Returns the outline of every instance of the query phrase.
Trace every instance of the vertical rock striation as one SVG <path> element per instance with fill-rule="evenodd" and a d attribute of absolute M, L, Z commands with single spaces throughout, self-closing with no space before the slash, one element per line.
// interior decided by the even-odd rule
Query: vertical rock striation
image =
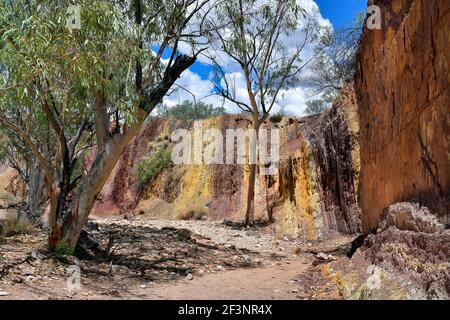
<path fill-rule="evenodd" d="M 382 30 L 364 30 L 358 58 L 358 69 L 355 81 L 360 117 L 361 170 L 360 175 L 360 201 L 363 229 L 366 233 L 376 231 L 368 237 L 357 254 L 363 254 L 372 263 L 394 272 L 399 279 L 416 285 L 423 298 L 434 299 L 448 299 L 450 292 L 449 246 L 450 170 L 450 67 L 450 2 L 445 0 L 374 0 L 369 3 L 380 6 L 383 17 Z"/>
<path fill-rule="evenodd" d="M 348 85 L 344 89 L 332 108 L 321 115 L 309 117 L 298 120 L 298 125 L 289 125 L 282 130 L 282 154 L 278 193 L 279 197 L 274 208 L 278 216 L 291 233 L 297 233 L 304 238 L 313 239 L 331 236 L 337 233 L 353 234 L 361 231 L 360 212 L 357 202 L 357 190 L 359 175 L 359 145 L 358 140 L 359 126 L 355 93 L 352 85 Z"/>
<path fill-rule="evenodd" d="M 340 233 L 357 233 L 361 231 L 360 212 L 357 203 L 357 190 L 359 170 L 358 120 L 356 102 L 353 86 L 349 84 L 331 109 L 320 115 L 302 118 L 286 118 L 277 124 L 267 120 L 266 129 L 280 129 L 280 167 L 277 175 L 269 176 L 257 174 L 255 203 L 256 218 L 265 221 L 270 219 L 274 221 L 273 227 L 277 233 L 308 239 L 318 239 Z M 142 132 L 127 148 L 104 189 L 95 213 L 117 212 L 128 213 L 133 210 L 138 214 L 149 214 L 157 218 L 191 219 L 206 216 L 210 219 L 223 219 L 242 220 L 245 215 L 249 166 L 234 164 L 212 165 L 192 165 L 172 166 L 166 169 L 149 185 L 142 186 L 135 173 L 137 164 L 157 149 L 160 141 L 170 144 L 170 129 L 176 127 L 171 121 L 158 119 L 149 123 Z M 201 121 L 202 131 L 212 128 L 219 129 L 225 138 L 227 129 L 246 129 L 251 127 L 251 122 L 243 115 L 225 115 L 220 117 Z M 149 149 L 148 144 L 153 144 L 154 148 Z"/>
<path fill-rule="evenodd" d="M 421 201 L 440 217 L 441 221 L 448 224 L 450 179 L 450 52 L 450 0 L 373 0 L 369 3 L 380 6 L 382 15 L 382 30 L 365 30 L 358 59 L 358 68 L 355 83 L 358 100 L 361 130 L 360 136 L 361 152 L 361 174 L 360 205 L 362 209 L 362 222 L 364 231 L 369 232 L 375 228 L 384 209 L 393 203 L 412 199 Z"/>

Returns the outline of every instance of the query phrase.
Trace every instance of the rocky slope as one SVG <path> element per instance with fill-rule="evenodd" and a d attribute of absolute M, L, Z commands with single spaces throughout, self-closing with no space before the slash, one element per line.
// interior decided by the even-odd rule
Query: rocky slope
<path fill-rule="evenodd" d="M 287 118 L 278 123 L 266 122 L 266 128 L 280 128 L 280 169 L 278 175 L 270 176 L 258 175 L 256 191 L 256 216 L 264 221 L 271 215 L 276 222 L 273 227 L 277 233 L 308 239 L 317 239 L 337 233 L 355 233 L 361 230 L 357 196 L 359 165 L 358 124 L 355 93 L 349 84 L 332 109 L 321 115 L 303 118 Z M 173 129 L 183 125 L 179 122 L 155 119 L 150 121 L 137 138 L 127 148 L 104 189 L 95 210 L 96 215 L 120 213 L 148 214 L 157 218 L 198 218 L 240 220 L 244 218 L 248 175 L 248 165 L 188 165 L 167 167 L 150 185 L 143 185 L 136 173 L 138 163 L 161 148 L 172 145 L 170 136 Z M 250 127 L 250 123 L 243 115 L 228 115 L 202 121 L 202 129 L 215 128 L 222 130 Z"/>
<path fill-rule="evenodd" d="M 415 284 L 419 291 L 423 292 L 423 298 L 430 299 L 449 299 L 450 293 L 450 230 L 446 230 L 445 226 L 439 222 L 436 216 L 431 214 L 427 208 L 413 203 L 396 203 L 387 208 L 375 234 L 368 237 L 365 244 L 361 249 L 361 253 L 369 260 L 387 270 L 391 270 L 410 283 Z"/>
<path fill-rule="evenodd" d="M 365 29 L 358 60 L 358 70 L 355 83 L 358 100 L 361 131 L 360 137 L 361 151 L 361 175 L 360 204 L 362 211 L 362 223 L 365 233 L 375 229 L 384 208 L 396 202 L 415 199 L 425 204 L 436 214 L 444 224 L 449 224 L 450 156 L 450 115 L 449 111 L 450 99 L 450 0 L 371 0 L 370 3 L 380 6 L 382 14 L 382 30 Z"/>

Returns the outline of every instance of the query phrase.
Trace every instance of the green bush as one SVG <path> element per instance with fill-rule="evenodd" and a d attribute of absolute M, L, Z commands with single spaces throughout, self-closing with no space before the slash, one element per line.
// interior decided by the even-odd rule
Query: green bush
<path fill-rule="evenodd" d="M 72 251 L 70 247 L 68 242 L 65 240 L 61 240 L 57 245 L 55 249 L 55 253 L 56 255 L 59 259 L 63 259 L 68 256 L 70 256 L 72 255 Z"/>
<path fill-rule="evenodd" d="M 33 233 L 35 229 L 31 223 L 29 222 L 27 218 L 23 217 L 18 218 L 14 215 L 8 215 L 4 221 L 3 225 L 3 229 L 2 233 L 7 237 L 24 234 L 28 234 Z"/>
<path fill-rule="evenodd" d="M 281 122 L 284 116 L 284 114 L 282 113 L 277 113 L 275 114 L 270 117 L 270 121 L 274 123 L 278 123 Z"/>
<path fill-rule="evenodd" d="M 326 101 L 324 100 L 311 100 L 313 101 L 308 101 L 306 104 L 305 114 L 310 115 L 315 115 L 320 114 L 324 112 L 329 108 Z"/>
<path fill-rule="evenodd" d="M 17 202 L 17 201 L 16 197 L 12 194 L 8 192 L 4 192 L 0 193 L 0 200 L 1 200 L 5 201 L 9 203 L 13 203 Z"/>
<path fill-rule="evenodd" d="M 146 183 L 150 183 L 154 181 L 154 180 L 160 173 L 171 165 L 171 153 L 170 149 L 160 149 L 154 153 L 150 158 L 143 160 L 139 163 L 137 169 L 138 175 L 141 180 Z"/>
<path fill-rule="evenodd" d="M 372 300 L 374 298 L 372 290 L 370 290 L 365 284 L 361 289 L 359 293 L 359 295 L 358 299 L 361 300 Z"/>
<path fill-rule="evenodd" d="M 201 101 L 196 104 L 185 99 L 182 103 L 172 107 L 168 107 L 164 105 L 160 105 L 158 108 L 159 115 L 163 117 L 170 118 L 178 120 L 196 120 L 212 118 L 221 115 L 226 114 L 226 109 L 220 106 L 216 107 L 210 104 L 207 104 Z"/>

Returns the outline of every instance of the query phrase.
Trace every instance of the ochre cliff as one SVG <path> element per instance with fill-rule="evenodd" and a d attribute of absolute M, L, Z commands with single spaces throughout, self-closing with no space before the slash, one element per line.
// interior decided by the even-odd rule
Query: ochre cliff
<path fill-rule="evenodd" d="M 272 226 L 274 232 L 281 234 L 308 239 L 323 238 L 338 233 L 356 233 L 361 230 L 360 213 L 357 204 L 357 190 L 359 171 L 359 145 L 357 140 L 359 129 L 355 96 L 353 88 L 350 84 L 343 91 L 333 108 L 321 115 L 302 118 L 286 118 L 277 124 L 267 120 L 265 128 L 280 128 L 280 167 L 277 175 L 271 176 L 258 175 L 255 200 L 256 218 L 266 222 L 272 216 L 275 222 Z M 136 174 L 137 164 L 163 146 L 174 145 L 170 140 L 171 131 L 180 126 L 180 122 L 156 119 L 148 123 L 141 133 L 127 148 L 104 189 L 95 209 L 95 214 L 119 213 L 126 214 L 146 214 L 157 218 L 186 219 L 203 217 L 215 220 L 243 220 L 246 208 L 248 165 L 173 165 L 166 169 L 149 185 L 142 184 Z M 202 129 L 217 128 L 225 134 L 225 129 L 250 128 L 251 122 L 243 115 L 227 115 L 201 121 Z"/>
<path fill-rule="evenodd" d="M 448 224 L 450 203 L 449 199 L 450 181 L 450 44 L 450 0 L 373 0 L 368 3 L 380 6 L 382 15 L 382 30 L 365 29 L 358 58 L 358 69 L 355 83 L 358 101 L 360 121 L 361 169 L 360 201 L 363 228 L 367 233 L 375 228 L 384 209 L 396 202 L 414 199 L 428 206 L 430 210 L 439 216 L 441 222 Z"/>

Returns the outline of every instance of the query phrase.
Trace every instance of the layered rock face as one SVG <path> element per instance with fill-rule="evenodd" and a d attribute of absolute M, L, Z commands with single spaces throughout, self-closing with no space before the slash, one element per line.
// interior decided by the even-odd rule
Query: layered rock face
<path fill-rule="evenodd" d="M 353 85 L 351 84 L 344 88 L 334 104 L 333 108 L 316 118 L 306 120 L 301 127 L 305 145 L 311 154 L 306 158 L 310 161 L 312 175 L 315 179 L 311 188 L 312 194 L 317 193 L 316 204 L 319 208 L 315 211 L 324 224 L 317 229 L 328 233 L 339 232 L 350 234 L 361 232 L 360 211 L 357 201 L 360 165 L 359 144 L 359 123 L 356 100 Z"/>
<path fill-rule="evenodd" d="M 369 3 L 377 5 L 381 8 L 382 18 L 382 30 L 365 30 L 358 59 L 358 68 L 355 85 L 358 99 L 361 130 L 360 136 L 361 160 L 360 204 L 362 211 L 362 222 L 364 231 L 369 232 L 376 227 L 384 208 L 396 202 L 415 199 L 428 206 L 431 212 L 435 213 L 444 224 L 449 224 L 450 155 L 450 0 L 373 0 Z"/>
<path fill-rule="evenodd" d="M 125 212 L 134 209 L 139 201 L 143 190 L 145 186 L 138 178 L 136 170 L 138 162 L 148 156 L 150 151 L 152 141 L 157 139 L 157 137 L 163 135 L 168 129 L 166 123 L 160 119 L 154 119 L 146 124 L 137 136 L 129 144 L 125 149 L 104 187 L 92 212 L 99 214 L 109 214 L 113 215 Z M 91 162 L 87 159 L 87 165 Z"/>
<path fill-rule="evenodd" d="M 280 129 L 280 163 L 278 173 L 270 176 L 262 175 L 260 167 L 256 185 L 255 208 L 256 217 L 266 222 L 271 216 L 275 221 L 272 231 L 282 234 L 309 239 L 323 238 L 338 233 L 356 233 L 361 230 L 360 213 L 357 203 L 357 190 L 359 171 L 359 151 L 358 138 L 359 128 L 354 88 L 350 85 L 345 89 L 333 108 L 321 115 L 297 119 L 293 118 L 285 119 L 278 123 L 266 122 L 265 129 Z M 166 120 L 157 119 L 150 122 L 141 133 L 127 148 L 104 189 L 95 209 L 95 214 L 122 213 L 148 214 L 156 218 L 185 219 L 197 218 L 243 220 L 245 214 L 249 169 L 248 165 L 231 164 L 215 165 L 173 165 L 168 167 L 148 185 L 141 183 L 136 173 L 137 164 L 161 148 L 174 146 L 170 138 L 171 132 L 182 124 Z M 246 129 L 251 127 L 251 122 L 243 115 L 226 115 L 221 117 L 200 121 L 202 132 L 212 128 L 219 129 L 225 138 L 227 129 Z M 192 124 L 189 129 L 193 136 Z"/>
<path fill-rule="evenodd" d="M 379 224 L 376 235 L 369 235 L 361 252 L 375 264 L 380 265 L 388 269 L 398 271 L 402 277 L 416 284 L 424 292 L 427 299 L 448 299 L 450 294 L 450 232 L 426 207 L 422 207 L 416 203 L 396 203 L 386 209 Z"/>

